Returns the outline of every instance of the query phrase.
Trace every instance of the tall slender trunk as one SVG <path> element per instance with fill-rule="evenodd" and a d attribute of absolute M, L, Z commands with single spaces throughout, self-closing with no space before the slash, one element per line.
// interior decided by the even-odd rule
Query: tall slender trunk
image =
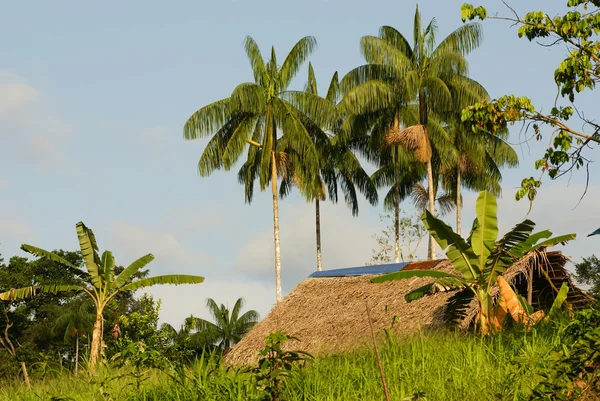
<path fill-rule="evenodd" d="M 277 169 L 275 151 L 271 151 L 272 176 L 271 177 L 273 204 L 273 217 L 274 231 L 275 265 L 276 287 L 276 299 L 278 303 L 282 298 L 281 283 L 281 273 L 280 250 L 280 233 L 279 226 L 278 203 L 277 180 Z"/>
<path fill-rule="evenodd" d="M 435 194 L 433 184 L 433 177 L 432 164 L 430 159 L 427 163 L 428 190 L 429 202 L 429 212 L 434 216 L 435 208 Z M 436 259 L 436 245 L 431 235 L 429 237 L 429 244 L 428 259 L 431 260 Z"/>
<path fill-rule="evenodd" d="M 399 150 L 397 145 L 392 151 L 394 156 L 393 158 L 394 168 L 394 184 L 395 188 L 394 193 L 394 226 L 395 238 L 394 261 L 395 263 L 399 263 L 400 259 L 399 219 L 400 206 L 399 205 L 400 201 L 399 190 L 399 175 L 398 168 Z M 396 133 L 399 129 L 399 116 L 397 111 L 394 116 L 394 123 L 393 128 Z"/>
<path fill-rule="evenodd" d="M 394 161 L 394 183 L 395 187 L 394 196 L 394 259 L 395 264 L 400 262 L 400 187 L 399 189 L 400 184 L 398 181 L 398 164 L 397 159 L 398 153 L 398 149 L 396 149 L 396 157 Z"/>
<path fill-rule="evenodd" d="M 76 346 L 75 365 L 75 376 L 79 375 L 78 374 L 79 356 L 79 334 L 77 334 L 76 337 Z"/>
<path fill-rule="evenodd" d="M 457 175 L 456 198 L 456 233 L 460 235 L 461 233 L 461 209 L 462 205 L 461 200 L 461 172 L 460 165 L 457 169 Z"/>
<path fill-rule="evenodd" d="M 427 162 L 427 178 L 428 184 L 429 206 L 429 212 L 434 216 L 435 206 L 435 194 L 433 188 L 433 175 L 431 157 Z M 428 113 L 425 93 L 421 90 L 418 97 L 419 99 L 419 120 L 425 129 L 425 135 L 428 135 L 427 127 L 428 119 Z M 436 245 L 431 234 L 430 233 L 428 241 L 428 259 L 432 260 L 436 258 Z"/>
<path fill-rule="evenodd" d="M 321 241 L 320 218 L 320 203 L 319 199 L 315 199 L 316 219 L 316 236 L 317 258 L 317 270 L 320 271 L 322 270 L 322 264 Z"/>
<path fill-rule="evenodd" d="M 23 361 L 20 362 L 20 363 L 22 371 L 24 378 L 25 383 L 29 390 L 31 387 L 30 381 L 29 379 L 28 372 L 26 367 L 26 363 Z"/>
<path fill-rule="evenodd" d="M 90 368 L 90 373 L 95 374 L 98 363 L 101 344 L 102 332 L 102 322 L 103 320 L 102 311 L 98 311 L 97 314 L 96 320 L 94 324 L 92 335 L 92 341 L 89 360 Z"/>

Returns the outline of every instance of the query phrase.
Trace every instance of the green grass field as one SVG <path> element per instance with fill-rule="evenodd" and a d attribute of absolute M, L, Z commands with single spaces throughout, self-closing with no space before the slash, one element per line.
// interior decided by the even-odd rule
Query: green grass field
<path fill-rule="evenodd" d="M 527 395 L 539 379 L 538 373 L 548 361 L 551 348 L 559 342 L 559 336 L 551 331 L 540 333 L 534 331 L 524 334 L 505 334 L 484 338 L 477 335 L 462 335 L 454 333 L 429 333 L 402 340 L 398 339 L 379 345 L 390 394 L 392 400 L 416 399 L 437 400 L 482 400 L 501 399 L 510 400 Z M 170 368 L 146 373 L 140 382 L 122 370 L 104 369 L 95 380 L 86 375 L 78 377 L 65 373 L 49 374 L 43 379 L 33 377 L 32 390 L 27 390 L 21 382 L 5 383 L 0 386 L 0 400 L 231 400 L 261 400 L 264 394 L 257 390 L 252 375 L 247 372 L 219 367 L 213 362 L 199 361 L 191 367 L 175 366 Z M 305 368 L 294 372 L 288 380 L 282 400 L 383 400 L 384 396 L 375 354 L 370 348 L 350 353 L 317 359 Z"/>

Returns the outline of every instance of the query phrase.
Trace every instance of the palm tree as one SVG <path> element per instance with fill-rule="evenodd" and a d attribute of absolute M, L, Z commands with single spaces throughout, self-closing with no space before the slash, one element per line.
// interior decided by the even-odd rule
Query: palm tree
<path fill-rule="evenodd" d="M 340 115 L 338 123 L 329 135 L 324 129 L 309 121 L 304 124 L 313 136 L 317 148 L 319 152 L 319 174 L 315 176 L 303 172 L 303 163 L 294 159 L 295 152 L 286 152 L 290 157 L 288 168 L 289 172 L 282 181 L 280 188 L 281 197 L 287 196 L 294 185 L 298 187 L 306 199 L 315 203 L 316 231 L 317 271 L 322 271 L 320 202 L 325 200 L 328 194 L 330 200 L 337 204 L 340 187 L 343 193 L 346 203 L 351 210 L 353 216 L 357 216 L 359 211 L 357 189 L 364 195 L 371 205 L 375 205 L 378 201 L 377 188 L 375 187 L 356 156 L 335 134 L 339 132 L 342 119 Z M 339 83 L 337 71 L 335 72 L 331 80 L 325 99 L 335 107 L 339 97 Z M 308 80 L 304 91 L 319 97 L 317 83 L 312 64 L 309 62 L 308 73 Z"/>
<path fill-rule="evenodd" d="M 279 65 L 273 47 L 269 61 L 264 60 L 255 41 L 249 35 L 245 41 L 245 49 L 253 71 L 254 81 L 240 84 L 233 91 L 230 97 L 216 101 L 200 109 L 189 118 L 184 127 L 184 138 L 190 140 L 213 135 L 198 163 L 200 176 L 206 176 L 219 169 L 230 170 L 241 156 L 245 148 L 249 144 L 246 161 L 238 173 L 238 179 L 245 187 L 245 198 L 248 203 L 252 201 L 254 182 L 258 178 L 261 190 L 265 190 L 270 182 L 272 192 L 275 262 L 276 290 L 277 301 L 281 301 L 281 266 L 277 179 L 286 167 L 287 155 L 281 149 L 293 150 L 304 164 L 303 168 L 312 175 L 318 175 L 318 150 L 305 124 L 307 117 L 318 126 L 327 126 L 335 120 L 336 110 L 328 101 L 310 93 L 299 91 L 289 91 L 288 87 L 301 66 L 316 47 L 316 40 L 312 37 L 306 37 L 297 42 L 286 57 L 283 64 Z"/>
<path fill-rule="evenodd" d="M 394 233 L 395 237 L 394 256 L 394 263 L 400 263 L 400 203 L 412 193 L 414 185 L 421 181 L 424 172 L 420 164 L 415 163 L 414 159 L 411 155 L 406 153 L 401 147 L 395 146 L 389 152 L 380 154 L 381 159 L 379 163 L 380 167 L 372 174 L 371 178 L 374 184 L 378 188 L 390 187 L 384 199 L 384 208 L 390 211 L 394 210 Z"/>
<path fill-rule="evenodd" d="M 443 153 L 447 151 L 448 136 L 439 121 L 435 121 L 435 114 L 441 118 L 453 109 L 453 103 L 462 98 L 479 98 L 487 95 L 480 85 L 467 77 L 468 66 L 465 56 L 479 45 L 481 38 L 481 27 L 477 24 L 466 24 L 452 32 L 435 47 L 435 37 L 437 26 L 434 18 L 423 30 L 421 24 L 421 17 L 417 5 L 413 29 L 413 47 L 399 31 L 389 26 L 380 27 L 379 37 L 366 36 L 361 39 L 361 50 L 368 64 L 352 70 L 344 79 L 343 86 L 348 90 L 370 81 L 377 84 L 365 87 L 356 99 L 368 101 L 369 107 L 386 107 L 397 102 L 400 93 L 408 106 L 398 116 L 408 127 L 401 130 L 395 119 L 386 139 L 389 144 L 400 144 L 409 150 L 414 151 L 417 160 L 426 163 L 429 200 L 429 210 L 433 215 L 435 208 L 435 192 L 433 186 L 433 174 L 432 157 L 437 152 L 440 159 L 445 159 Z M 428 258 L 435 259 L 435 244 L 430 235 Z"/>
<path fill-rule="evenodd" d="M 81 253 L 87 273 L 56 254 L 30 245 L 22 244 L 21 249 L 35 256 L 48 259 L 76 272 L 84 278 L 84 283 L 80 285 L 34 285 L 17 289 L 13 289 L 0 294 L 0 300 L 11 300 L 22 299 L 33 296 L 39 293 L 54 293 L 70 291 L 82 292 L 88 295 L 95 306 L 96 314 L 92 335 L 92 341 L 90 353 L 90 371 L 95 373 L 101 346 L 101 341 L 103 334 L 103 313 L 108 304 L 114 301 L 115 297 L 121 293 L 160 284 L 192 284 L 204 282 L 204 277 L 189 275 L 165 275 L 145 278 L 134 281 L 132 277 L 154 259 L 153 254 L 148 254 L 133 262 L 119 274 L 115 276 L 115 264 L 112 252 L 106 250 L 100 258 L 98 254 L 98 247 L 95 236 L 92 231 L 81 222 L 78 222 L 76 228 Z"/>
<path fill-rule="evenodd" d="M 207 298 L 206 305 L 214 319 L 214 323 L 203 319 L 192 316 L 186 320 L 186 326 L 192 326 L 196 328 L 197 332 L 191 336 L 191 341 L 197 344 L 208 345 L 216 345 L 221 348 L 226 352 L 242 338 L 259 320 L 259 314 L 254 310 L 250 310 L 240 315 L 242 309 L 244 305 L 244 298 L 239 298 L 231 311 L 223 304 L 219 305 L 211 298 Z"/>
<path fill-rule="evenodd" d="M 507 135 L 501 134 L 492 134 L 485 132 L 474 134 L 459 122 L 457 115 L 456 123 L 450 125 L 451 140 L 456 151 L 456 158 L 448 163 L 442 174 L 443 186 L 452 197 L 456 208 L 456 233 L 461 235 L 462 188 L 477 191 L 487 191 L 496 196 L 500 196 L 502 175 L 500 169 L 505 166 L 512 167 L 518 166 L 518 156 L 515 150 L 505 141 Z"/>
<path fill-rule="evenodd" d="M 75 375 L 78 375 L 79 357 L 79 341 L 80 337 L 91 332 L 93 328 L 94 322 L 96 317 L 94 313 L 90 313 L 90 309 L 91 305 L 89 300 L 83 301 L 80 300 L 77 304 L 63 308 L 63 312 L 57 319 L 51 330 L 52 336 L 63 335 L 65 343 L 74 337 L 76 342 L 75 355 Z"/>

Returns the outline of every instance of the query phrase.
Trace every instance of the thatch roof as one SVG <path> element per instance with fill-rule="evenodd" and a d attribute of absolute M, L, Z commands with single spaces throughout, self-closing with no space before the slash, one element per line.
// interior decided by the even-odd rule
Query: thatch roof
<path fill-rule="evenodd" d="M 319 355 L 347 351 L 367 344 L 371 340 L 366 311 L 366 304 L 371 310 L 373 326 L 379 337 L 388 329 L 396 334 L 415 333 L 423 329 L 439 329 L 446 325 L 444 314 L 447 302 L 453 293 L 440 293 L 408 303 L 404 300 L 404 295 L 432 280 L 427 278 L 417 278 L 374 284 L 369 281 L 375 275 L 360 275 L 362 276 L 309 278 L 298 284 L 294 290 L 272 309 L 268 316 L 255 326 L 225 357 L 226 364 L 246 365 L 255 363 L 259 349 L 264 347 L 265 337 L 271 332 L 282 329 L 301 341 L 290 344 L 289 348 L 303 350 L 315 355 Z M 533 294 L 536 308 L 547 308 L 553 299 L 553 291 L 541 269 L 547 272 L 555 287 L 559 288 L 563 281 L 567 281 L 570 288 L 567 301 L 575 308 L 589 304 L 592 299 L 573 285 L 563 265 L 567 260 L 560 252 L 548 252 L 545 260 L 528 257 L 518 262 L 505 272 L 506 281 L 516 286 L 519 293 L 525 294 L 527 290 L 527 273 L 529 265 L 534 267 Z M 456 273 L 448 260 L 433 261 L 409 263 L 403 269 L 433 269 Z M 477 305 L 472 303 L 462 326 L 467 326 L 477 312 Z"/>

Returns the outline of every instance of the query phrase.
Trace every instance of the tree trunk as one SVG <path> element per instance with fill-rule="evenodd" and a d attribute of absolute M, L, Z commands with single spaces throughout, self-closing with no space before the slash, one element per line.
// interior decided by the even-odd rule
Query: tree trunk
<path fill-rule="evenodd" d="M 316 215 L 316 235 L 317 257 L 317 270 L 320 271 L 322 270 L 322 264 L 321 241 L 320 218 L 320 203 L 319 199 L 315 199 Z"/>
<path fill-rule="evenodd" d="M 279 227 L 278 204 L 277 179 L 277 170 L 275 152 L 271 151 L 272 174 L 271 181 L 272 186 L 273 206 L 274 241 L 276 286 L 276 299 L 278 303 L 282 298 L 281 283 L 281 273 L 280 250 L 280 234 Z"/>
<path fill-rule="evenodd" d="M 461 200 L 461 176 L 460 165 L 457 169 L 457 175 L 456 198 L 456 233 L 460 235 L 461 233 L 461 209 L 462 205 Z"/>
<path fill-rule="evenodd" d="M 533 267 L 531 264 L 527 273 L 528 275 L 527 282 L 528 280 L 527 297 L 527 301 L 529 305 L 532 305 L 533 282 Z"/>
<path fill-rule="evenodd" d="M 29 390 L 31 387 L 31 386 L 25 362 L 23 361 L 21 362 L 20 363 L 21 367 L 24 378 L 25 383 Z"/>
<path fill-rule="evenodd" d="M 79 334 L 77 334 L 76 337 L 76 346 L 75 365 L 75 376 L 79 375 L 78 374 L 79 353 Z"/>
<path fill-rule="evenodd" d="M 435 208 L 435 193 L 433 185 L 433 178 L 432 163 L 430 159 L 427 163 L 428 192 L 429 200 L 429 212 L 434 216 Z M 431 234 L 429 236 L 429 242 L 428 259 L 432 260 L 436 259 L 436 245 Z"/>
<path fill-rule="evenodd" d="M 399 263 L 400 261 L 400 247 L 399 240 L 400 242 L 399 235 L 399 214 L 400 210 L 398 202 L 395 202 L 395 216 L 394 220 L 395 240 L 395 248 L 394 259 L 395 263 Z"/>
<path fill-rule="evenodd" d="M 394 184 L 395 188 L 394 197 L 394 226 L 395 238 L 394 259 L 395 263 L 399 263 L 400 261 L 399 217 L 400 208 L 399 207 L 400 200 L 399 191 L 399 174 L 398 169 L 399 149 L 397 145 L 393 150 L 394 176 Z M 397 111 L 394 116 L 394 124 L 393 128 L 395 132 L 399 131 L 399 116 Z"/>
<path fill-rule="evenodd" d="M 96 368 L 98 364 L 99 355 L 100 351 L 102 335 L 102 322 L 103 320 L 102 311 L 97 312 L 97 316 L 96 320 L 94 324 L 92 335 L 92 341 L 89 360 L 90 367 L 90 371 L 93 375 L 96 371 Z"/>

